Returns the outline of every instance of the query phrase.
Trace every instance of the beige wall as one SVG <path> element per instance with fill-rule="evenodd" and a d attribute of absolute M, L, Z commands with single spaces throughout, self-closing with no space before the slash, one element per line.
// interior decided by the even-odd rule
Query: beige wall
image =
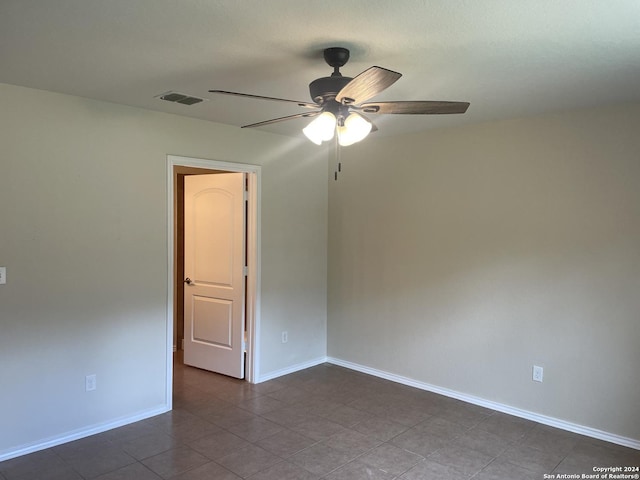
<path fill-rule="evenodd" d="M 167 154 L 262 165 L 262 268 L 260 376 L 320 358 L 326 354 L 326 294 L 327 158 L 301 140 L 57 94 L 0 84 L 0 266 L 7 266 L 7 284 L 0 286 L 0 387 L 0 455 L 91 427 L 150 411 L 166 404 L 167 206 Z M 85 375 L 97 373 L 97 391 L 84 392 Z M 284 346 L 280 341 L 280 331 L 289 331 L 289 342 Z"/>
<path fill-rule="evenodd" d="M 640 224 L 640 106 L 591 110 L 436 131 L 404 137 L 371 139 L 343 151 L 343 171 L 338 182 L 330 182 L 328 341 L 329 356 L 549 417 L 634 439 L 640 440 Z M 533 364 L 545 367 L 542 385 L 531 380 Z"/>

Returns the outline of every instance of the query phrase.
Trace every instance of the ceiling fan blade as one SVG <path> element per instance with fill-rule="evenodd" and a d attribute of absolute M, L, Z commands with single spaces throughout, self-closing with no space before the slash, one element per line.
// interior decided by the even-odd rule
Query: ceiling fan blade
<path fill-rule="evenodd" d="M 308 102 L 285 99 L 255 95 L 236 92 L 227 91 L 219 90 L 209 90 L 210 93 L 222 94 L 242 97 L 255 99 L 275 101 L 282 102 L 293 103 L 301 107 L 310 108 L 318 108 L 318 104 Z"/>
<path fill-rule="evenodd" d="M 466 102 L 430 101 L 398 101 L 396 102 L 373 102 L 363 104 L 357 107 L 359 111 L 372 114 L 460 114 L 466 112 L 470 104 Z"/>
<path fill-rule="evenodd" d="M 250 128 L 262 126 L 280 122 L 294 119 L 299 118 L 308 118 L 316 116 L 323 111 L 315 111 L 313 112 L 308 112 L 291 115 L 268 120 L 247 125 L 242 126 L 241 128 Z"/>
<path fill-rule="evenodd" d="M 402 74 L 377 66 L 373 66 L 361 73 L 353 79 L 345 86 L 338 93 L 335 99 L 340 103 L 350 105 L 355 104 L 359 104 L 380 93 L 398 80 Z"/>

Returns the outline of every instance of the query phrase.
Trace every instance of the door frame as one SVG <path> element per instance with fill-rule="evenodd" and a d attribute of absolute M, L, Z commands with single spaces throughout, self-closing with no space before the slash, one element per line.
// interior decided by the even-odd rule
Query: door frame
<path fill-rule="evenodd" d="M 248 382 L 255 383 L 259 371 L 260 291 L 261 245 L 260 237 L 261 207 L 261 166 L 241 163 L 233 163 L 214 160 L 173 155 L 167 155 L 167 239 L 168 251 L 167 264 L 168 268 L 167 289 L 167 366 L 167 405 L 172 409 L 174 328 L 175 261 L 175 198 L 174 167 L 192 167 L 218 171 L 247 173 L 248 181 L 247 242 L 247 261 L 248 265 L 246 300 L 247 359 L 245 377 Z"/>

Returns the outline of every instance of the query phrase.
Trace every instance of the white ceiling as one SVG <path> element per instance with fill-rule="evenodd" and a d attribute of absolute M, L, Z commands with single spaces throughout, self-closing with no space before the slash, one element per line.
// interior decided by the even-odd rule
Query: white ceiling
<path fill-rule="evenodd" d="M 322 48 L 341 45 L 351 49 L 351 59 L 341 72 L 352 77 L 374 64 L 404 73 L 402 78 L 374 100 L 439 100 L 470 101 L 467 114 L 446 116 L 382 115 L 375 118 L 381 135 L 414 132 L 436 127 L 539 114 L 552 111 L 640 101 L 640 0 L 341 0 L 0 0 L 0 81 L 214 121 L 239 126 L 303 111 L 294 105 L 208 94 L 210 88 L 309 101 L 308 84 L 316 78 L 329 75 L 332 70 L 322 59 Z M 153 97 L 170 90 L 206 98 L 207 102 L 191 106 L 169 103 Z M 300 119 L 261 128 L 279 134 L 298 135 L 308 120 Z"/>

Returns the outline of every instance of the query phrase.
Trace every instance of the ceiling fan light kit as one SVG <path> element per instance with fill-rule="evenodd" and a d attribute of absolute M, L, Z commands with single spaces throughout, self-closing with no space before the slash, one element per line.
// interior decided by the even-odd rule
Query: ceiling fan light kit
<path fill-rule="evenodd" d="M 362 116 L 352 111 L 344 121 L 344 125 L 337 127 L 338 141 L 341 146 L 348 146 L 358 142 L 366 138 L 371 131 L 373 125 Z"/>
<path fill-rule="evenodd" d="M 304 108 L 319 108 L 319 110 L 291 115 L 243 126 L 242 128 L 257 127 L 298 118 L 315 117 L 302 131 L 309 140 L 318 145 L 330 140 L 337 134 L 339 146 L 348 146 L 363 140 L 375 128 L 374 124 L 364 117 L 361 113 L 374 114 L 452 114 L 465 113 L 469 106 L 469 102 L 410 101 L 363 103 L 389 87 L 401 77 L 400 73 L 376 66 L 371 67 L 353 78 L 342 76 L 339 70 L 349 60 L 349 50 L 340 46 L 324 49 L 324 59 L 334 70 L 331 76 L 316 79 L 309 84 L 310 95 L 314 103 L 211 89 L 209 92 L 249 98 L 291 103 Z"/>
<path fill-rule="evenodd" d="M 339 146 L 348 146 L 363 140 L 369 134 L 372 129 L 373 124 L 355 112 L 349 113 L 345 120 L 341 115 L 338 119 L 332 112 L 326 111 L 318 116 L 303 129 L 303 132 L 309 140 L 318 145 L 322 145 L 322 142 L 332 140 L 337 132 Z"/>
<path fill-rule="evenodd" d="M 319 115 L 304 128 L 303 132 L 308 139 L 317 145 L 321 145 L 323 141 L 328 141 L 333 139 L 337 121 L 336 117 L 330 112 L 326 111 Z"/>

